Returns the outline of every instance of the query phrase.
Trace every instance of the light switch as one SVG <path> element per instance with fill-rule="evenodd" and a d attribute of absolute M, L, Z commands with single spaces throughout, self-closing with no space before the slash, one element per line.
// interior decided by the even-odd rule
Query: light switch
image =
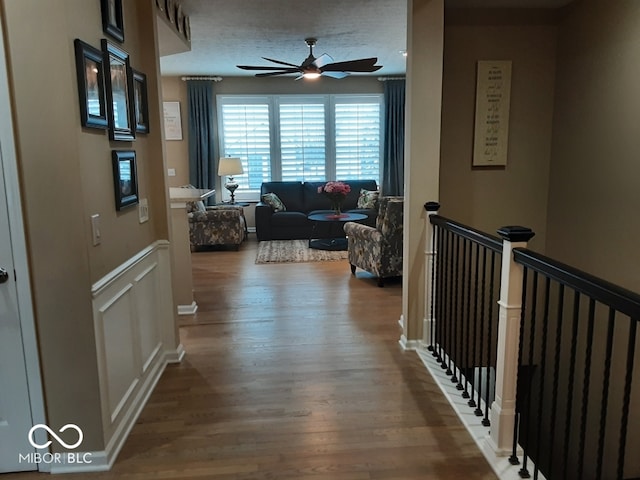
<path fill-rule="evenodd" d="M 91 215 L 92 241 L 94 246 L 98 246 L 101 242 L 100 219 L 99 214 Z"/>
<path fill-rule="evenodd" d="M 148 199 L 144 198 L 140 199 L 138 207 L 139 219 L 139 223 L 143 223 L 149 220 Z"/>
<path fill-rule="evenodd" d="M 175 168 L 169 168 L 168 171 L 168 176 L 176 176 L 176 172 Z"/>

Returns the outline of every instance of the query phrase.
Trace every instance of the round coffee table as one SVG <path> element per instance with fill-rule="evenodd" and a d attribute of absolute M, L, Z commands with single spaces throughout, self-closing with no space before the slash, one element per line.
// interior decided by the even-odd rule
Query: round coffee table
<path fill-rule="evenodd" d="M 331 212 L 325 213 L 318 213 L 310 215 L 307 218 L 313 222 L 313 225 L 311 235 L 309 239 L 309 248 L 325 250 L 347 250 L 348 246 L 348 242 L 347 238 L 333 238 L 315 239 L 314 234 L 316 230 L 316 227 L 319 222 L 332 222 L 343 223 L 353 221 L 358 221 L 366 219 L 367 215 L 356 213 L 344 213 L 337 215 Z"/>

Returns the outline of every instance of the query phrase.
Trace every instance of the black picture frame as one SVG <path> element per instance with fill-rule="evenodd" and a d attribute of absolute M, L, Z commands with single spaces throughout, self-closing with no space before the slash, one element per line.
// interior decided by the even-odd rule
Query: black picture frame
<path fill-rule="evenodd" d="M 165 12 L 168 20 L 171 24 L 175 24 L 175 8 L 176 4 L 175 0 L 165 0 Z"/>
<path fill-rule="evenodd" d="M 133 82 L 128 53 L 102 38 L 102 48 L 106 67 L 105 72 L 106 99 L 109 124 L 110 139 L 118 141 L 131 141 L 135 139 L 135 121 L 133 109 Z"/>
<path fill-rule="evenodd" d="M 101 8 L 103 32 L 121 43 L 124 42 L 124 28 L 123 15 L 122 0 L 100 0 L 101 4 Z"/>
<path fill-rule="evenodd" d="M 117 212 L 125 208 L 139 203 L 136 159 L 136 153 L 132 150 L 112 150 L 112 157 L 113 174 L 114 182 L 115 204 Z"/>
<path fill-rule="evenodd" d="M 148 106 L 147 83 L 147 78 L 145 74 L 132 68 L 133 88 L 134 121 L 136 132 L 145 134 L 149 133 L 149 119 Z"/>
<path fill-rule="evenodd" d="M 99 50 L 79 39 L 74 40 L 80 114 L 81 125 L 88 128 L 107 129 L 109 125 L 108 122 L 105 94 L 104 75 L 104 60 L 103 53 Z"/>

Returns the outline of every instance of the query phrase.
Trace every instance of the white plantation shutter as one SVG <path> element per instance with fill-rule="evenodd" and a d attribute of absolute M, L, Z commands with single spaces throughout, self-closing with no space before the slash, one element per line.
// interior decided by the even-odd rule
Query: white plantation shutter
<path fill-rule="evenodd" d="M 374 103 L 336 103 L 335 108 L 335 170 L 337 179 L 379 179 L 379 167 L 381 152 L 381 121 L 380 102 Z"/>
<path fill-rule="evenodd" d="M 285 103 L 280 105 L 280 130 L 281 180 L 286 181 L 290 180 L 307 181 L 323 181 L 325 177 L 325 161 L 326 157 L 325 134 L 325 103 L 303 104 L 293 104 Z"/>
<path fill-rule="evenodd" d="M 222 150 L 224 156 L 238 157 L 242 159 L 244 173 L 233 177 L 239 185 L 238 190 L 259 190 L 262 183 L 271 179 L 271 149 L 269 119 L 269 105 L 265 103 L 256 103 L 254 104 L 224 104 L 221 109 L 222 117 L 222 139 L 223 143 Z"/>
<path fill-rule="evenodd" d="M 234 156 L 242 159 L 245 174 L 233 177 L 240 183 L 235 195 L 240 198 L 253 199 L 264 181 L 318 181 L 358 179 L 371 179 L 380 180 L 380 165 L 382 134 L 382 95 L 221 95 L 217 96 L 220 148 L 221 156 Z"/>

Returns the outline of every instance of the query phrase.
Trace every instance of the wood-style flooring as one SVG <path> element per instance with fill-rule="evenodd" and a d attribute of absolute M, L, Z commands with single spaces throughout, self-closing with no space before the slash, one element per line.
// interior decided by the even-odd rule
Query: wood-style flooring
<path fill-rule="evenodd" d="M 257 244 L 254 236 L 236 251 L 193 252 L 193 275 L 198 314 L 181 318 L 180 336 L 187 353 L 181 364 L 168 366 L 110 472 L 49 476 L 35 473 L 0 475 L 0 480 L 68 479 L 267 480 L 275 479 L 316 480 L 496 479 L 492 471 L 415 353 L 403 351 L 398 342 L 401 307 L 401 281 L 390 281 L 378 289 L 375 278 L 359 270 L 352 276 L 347 262 L 254 265 Z"/>

